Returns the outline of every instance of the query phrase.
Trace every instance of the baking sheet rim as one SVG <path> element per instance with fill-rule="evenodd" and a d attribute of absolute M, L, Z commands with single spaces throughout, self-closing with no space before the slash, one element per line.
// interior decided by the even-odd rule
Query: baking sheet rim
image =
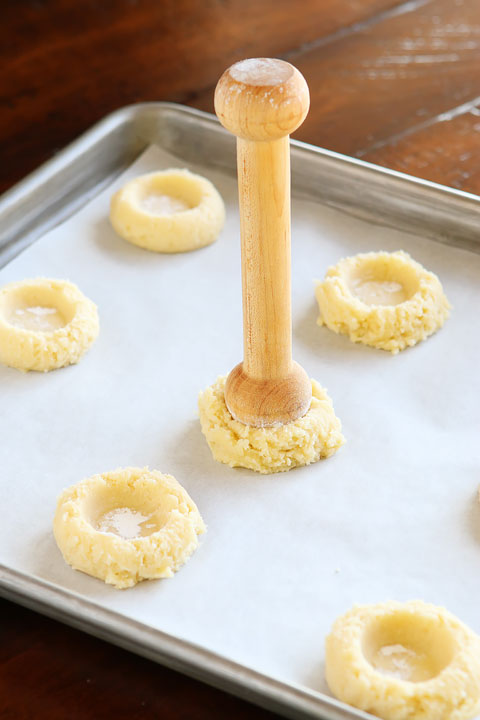
<path fill-rule="evenodd" d="M 349 718 L 371 718 L 372 716 L 345 705 L 321 693 L 316 693 L 296 684 L 283 682 L 236 663 L 194 644 L 137 622 L 39 578 L 31 577 L 0 564 L 0 595 L 114 643 L 257 704 L 291 717 L 324 718 L 330 720 L 345 720 Z M 0 211 L 7 209 L 11 202 L 19 202 L 44 178 L 52 177 L 65 164 L 66 158 L 74 159 L 75 150 L 85 148 L 112 125 L 133 120 L 132 116 L 146 106 L 151 109 L 160 108 L 199 117 L 210 123 L 216 122 L 213 115 L 170 103 L 145 103 L 120 109 L 107 116 L 49 161 L 29 175 L 0 198 Z M 292 141 L 293 147 L 343 165 L 399 181 L 409 188 L 429 189 L 442 194 L 447 199 L 474 202 L 475 208 L 480 208 L 480 198 L 474 195 L 416 178 L 304 143 Z"/>
<path fill-rule="evenodd" d="M 287 683 L 254 670 L 194 644 L 134 620 L 39 578 L 34 578 L 0 564 L 0 596 L 17 603 L 100 638 L 106 640 L 208 684 L 273 711 L 280 712 L 285 715 L 291 710 L 296 713 L 291 717 L 322 718 L 330 720 L 345 720 L 349 718 L 370 719 L 371 715 L 352 708 L 348 708 L 335 699 L 292 683 Z M 318 713 L 322 711 L 329 712 L 328 716 Z"/>

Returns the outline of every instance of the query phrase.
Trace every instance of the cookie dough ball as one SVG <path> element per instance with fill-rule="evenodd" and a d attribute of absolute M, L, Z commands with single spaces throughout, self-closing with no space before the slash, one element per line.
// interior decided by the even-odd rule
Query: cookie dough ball
<path fill-rule="evenodd" d="M 480 638 L 471 630 L 445 609 L 418 600 L 405 603 L 389 602 L 367 606 L 357 606 L 338 619 L 326 641 L 326 678 L 331 691 L 342 701 L 387 720 L 461 720 L 474 717 L 480 710 Z"/>
<path fill-rule="evenodd" d="M 205 246 L 214 242 L 223 226 L 225 218 L 225 208 L 222 198 L 212 183 L 204 177 L 192 173 L 185 169 L 172 169 L 143 175 L 129 182 L 111 198 L 110 219 L 116 232 L 124 239 L 134 244 L 152 251 L 168 253 L 194 250 Z"/>
<path fill-rule="evenodd" d="M 99 331 L 99 321 L 96 305 L 82 294 L 76 285 L 67 281 L 42 278 L 11 283 L 0 289 L 0 363 L 25 371 L 33 370 L 45 372 L 77 362 L 97 338 Z"/>
<path fill-rule="evenodd" d="M 59 498 L 53 525 L 54 536 L 66 562 L 76 569 L 103 580 L 117 588 L 128 588 L 145 579 L 171 577 L 198 547 L 198 535 L 205 531 L 205 525 L 195 504 L 173 476 L 150 470 L 130 467 L 92 476 L 65 490 Z"/>
<path fill-rule="evenodd" d="M 372 252 L 342 259 L 338 264 L 329 268 L 324 281 L 317 283 L 316 294 L 320 312 L 318 324 L 325 325 L 335 332 L 348 335 L 353 342 L 358 342 L 395 353 L 424 339 L 442 327 L 449 314 L 450 305 L 443 291 L 441 283 L 436 275 L 426 270 L 403 251 L 393 252 Z"/>
<path fill-rule="evenodd" d="M 291 423 L 263 428 L 248 426 L 234 419 L 229 412 L 225 403 L 224 392 L 226 377 L 220 377 L 215 383 L 199 395 L 199 408 L 201 427 L 215 459 L 232 467 L 243 467 L 265 474 L 286 471 L 298 466 L 307 465 L 334 454 L 344 442 L 340 420 L 336 417 L 331 400 L 326 392 L 316 381 L 312 379 L 312 400 L 308 412 L 302 417 Z"/>

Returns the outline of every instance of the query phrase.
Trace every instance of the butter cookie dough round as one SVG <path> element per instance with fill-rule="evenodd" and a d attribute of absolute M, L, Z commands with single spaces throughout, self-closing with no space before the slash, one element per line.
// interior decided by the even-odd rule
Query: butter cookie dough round
<path fill-rule="evenodd" d="M 288 424 L 261 428 L 246 425 L 234 419 L 229 412 L 225 403 L 224 392 L 226 377 L 219 377 L 216 382 L 199 395 L 199 412 L 202 431 L 215 459 L 232 467 L 243 467 L 264 474 L 287 471 L 298 466 L 306 465 L 331 456 L 338 450 L 345 441 L 341 431 L 341 423 L 335 414 L 332 402 L 327 393 L 316 381 L 312 379 L 312 400 L 308 412 L 302 417 Z"/>
<path fill-rule="evenodd" d="M 92 476 L 65 490 L 59 497 L 53 525 L 54 536 L 66 562 L 74 568 L 106 582 L 119 589 L 131 587 L 140 581 L 147 579 L 171 577 L 198 547 L 198 535 L 205 531 L 205 525 L 195 504 L 184 489 L 173 476 L 145 468 L 129 467 Z"/>
<path fill-rule="evenodd" d="M 442 327 L 449 314 L 450 306 L 438 277 L 424 268 L 404 251 L 390 252 L 375 252 L 360 254 L 340 260 L 338 264 L 329 268 L 323 281 L 317 284 L 315 293 L 320 313 L 317 324 L 325 325 L 336 333 L 346 334 L 353 341 L 396 353 L 423 340 Z"/>
<path fill-rule="evenodd" d="M 78 362 L 99 335 L 99 319 L 96 305 L 83 294 L 76 285 L 68 281 L 42 278 L 38 278 L 11 283 L 0 289 L 0 363 L 25 371 L 35 370 L 45 372 Z"/>
<path fill-rule="evenodd" d="M 333 694 L 342 701 L 387 720 L 466 720 L 475 716 L 480 710 L 480 637 L 445 609 L 418 600 L 404 603 L 390 601 L 375 605 L 357 606 L 336 620 L 326 642 L 326 680 Z"/>
<path fill-rule="evenodd" d="M 185 169 L 170 169 L 151 173 L 135 178 L 114 194 L 111 200 L 110 219 L 115 231 L 123 238 L 131 243 L 152 251 L 166 253 L 185 252 L 203 247 L 215 241 L 223 226 L 225 218 L 225 208 L 222 198 L 212 183 L 202 176 L 192 173 Z"/>

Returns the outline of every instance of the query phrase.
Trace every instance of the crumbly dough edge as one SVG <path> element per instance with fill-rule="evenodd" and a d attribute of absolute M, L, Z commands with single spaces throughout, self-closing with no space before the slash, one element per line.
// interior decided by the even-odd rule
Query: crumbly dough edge
<path fill-rule="evenodd" d="M 446 297 L 439 279 L 435 274 L 427 270 L 404 251 L 390 253 L 382 251 L 360 254 L 342 259 L 335 265 L 329 268 L 323 281 L 317 283 L 315 292 L 320 314 L 317 321 L 319 325 L 325 325 L 334 332 L 348 335 L 352 341 L 389 351 L 394 354 L 423 340 L 441 328 L 450 313 L 451 305 Z M 414 268 L 419 278 L 419 289 L 410 299 L 395 306 L 369 306 L 351 293 L 344 278 L 345 271 L 353 265 L 375 257 L 382 260 L 392 259 Z"/>
<path fill-rule="evenodd" d="M 129 242 L 150 251 L 165 253 L 187 252 L 209 245 L 216 240 L 225 222 L 225 207 L 222 197 L 211 181 L 186 169 L 172 169 L 143 175 L 130 181 L 112 196 L 110 208 L 110 220 L 117 234 Z M 132 198 L 132 190 L 136 183 L 145 182 L 153 176 L 184 178 L 189 182 L 195 181 L 200 189 L 202 198 L 197 206 L 185 211 L 166 216 L 156 215 L 143 210 Z"/>
<path fill-rule="evenodd" d="M 467 720 L 475 716 L 480 710 L 480 637 L 446 609 L 432 605 L 420 600 L 405 602 L 390 601 L 374 605 L 356 606 L 336 620 L 325 642 L 326 654 L 325 672 L 328 685 L 333 694 L 344 702 L 388 720 Z M 412 683 L 380 673 L 371 666 L 362 652 L 362 635 L 368 623 L 375 619 L 398 611 L 437 620 L 455 635 L 458 648 L 450 664 L 437 676 L 427 681 Z"/>
<path fill-rule="evenodd" d="M 27 372 L 31 370 L 45 372 L 72 364 L 76 364 L 97 338 L 99 333 L 99 322 L 97 306 L 81 292 L 77 286 L 69 281 L 45 278 L 38 278 L 30 280 L 11 282 L 0 289 L 0 298 L 10 292 L 33 286 L 38 286 L 55 292 L 62 293 L 75 308 L 73 319 L 63 327 L 49 333 L 23 329 L 10 325 L 0 312 L 0 363 Z"/>
<path fill-rule="evenodd" d="M 196 505 L 185 490 L 173 476 L 145 468 L 128 467 L 92 476 L 64 490 L 58 500 L 53 525 L 54 537 L 65 561 L 75 569 L 86 573 L 120 589 L 128 588 L 145 579 L 170 578 L 189 558 L 198 546 L 198 536 L 206 531 L 206 527 Z M 117 535 L 98 532 L 81 514 L 81 503 L 91 493 L 99 489 L 120 484 L 133 489 L 140 482 L 143 491 L 157 490 L 159 485 L 165 495 L 174 496 L 178 502 L 178 506 L 170 511 L 167 523 L 157 531 L 148 536 L 125 540 Z"/>
<path fill-rule="evenodd" d="M 243 467 L 264 474 L 284 472 L 296 467 L 306 465 L 331 456 L 344 444 L 345 440 L 341 432 L 341 423 L 335 414 L 332 402 L 327 393 L 316 381 L 312 379 L 312 402 L 307 414 L 291 423 L 265 428 L 257 428 L 246 425 L 232 418 L 226 406 L 224 398 L 225 376 L 221 376 L 199 396 L 199 412 L 202 431 L 215 459 L 232 467 Z"/>

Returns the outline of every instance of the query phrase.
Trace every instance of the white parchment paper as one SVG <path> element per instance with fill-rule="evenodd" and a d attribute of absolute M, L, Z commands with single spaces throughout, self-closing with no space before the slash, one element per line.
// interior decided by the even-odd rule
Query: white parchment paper
<path fill-rule="evenodd" d="M 211 179 L 226 200 L 227 223 L 217 243 L 198 252 L 161 256 L 132 246 L 116 236 L 108 221 L 109 198 L 126 180 L 146 171 L 184 165 L 158 148 L 151 148 L 106 190 L 73 217 L 40 240 L 0 272 L 0 284 L 29 277 L 45 276 L 70 279 L 100 306 L 101 333 L 96 343 L 78 365 L 46 374 L 20 372 L 0 366 L 1 498 L 0 562 L 46 580 L 163 631 L 191 641 L 272 676 L 328 693 L 323 675 L 324 639 L 336 617 L 354 604 L 417 598 L 443 605 L 480 633 L 480 507 L 475 496 L 480 479 L 479 360 L 480 256 L 400 232 L 371 225 L 307 201 L 293 201 L 293 271 L 294 357 L 329 390 L 348 443 L 331 459 L 287 473 L 263 476 L 215 463 L 201 433 L 196 410 L 197 393 L 242 359 L 242 336 L 239 231 L 236 181 L 206 167 L 190 167 Z M 209 529 L 195 555 L 172 580 L 145 582 L 128 591 L 117 591 L 101 582 L 68 568 L 52 537 L 51 525 L 57 496 L 63 488 L 91 474 L 128 465 L 147 465 L 175 475 L 196 501 Z M 439 276 L 454 308 L 443 330 L 419 345 L 396 356 L 358 345 L 317 325 L 313 281 L 342 256 L 375 249 L 403 249 Z"/>

